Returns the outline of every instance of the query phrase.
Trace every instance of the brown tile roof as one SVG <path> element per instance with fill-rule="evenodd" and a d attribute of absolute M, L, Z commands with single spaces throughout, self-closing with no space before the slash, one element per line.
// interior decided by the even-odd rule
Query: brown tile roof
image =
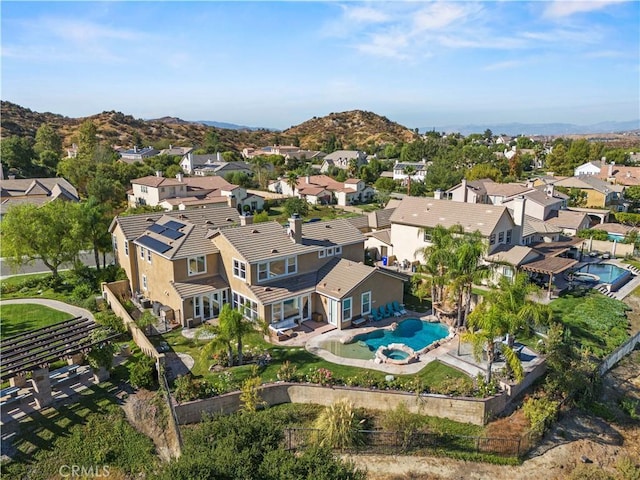
<path fill-rule="evenodd" d="M 152 187 L 156 188 L 162 186 L 175 186 L 182 185 L 182 182 L 175 178 L 170 178 L 160 177 L 153 175 L 147 176 L 131 180 L 131 184 L 137 184 L 145 186 Z"/>
<path fill-rule="evenodd" d="M 265 284 L 248 286 L 249 288 L 260 302 L 264 304 L 268 304 L 289 298 L 294 295 L 300 295 L 306 293 L 310 293 L 315 291 L 317 278 L 317 271 L 305 274 L 283 279 Z"/>
<path fill-rule="evenodd" d="M 346 219 L 350 224 L 362 231 L 363 230 L 367 230 L 369 227 L 369 219 L 367 215 L 361 215 L 354 217 L 350 217 Z"/>
<path fill-rule="evenodd" d="M 348 245 L 361 242 L 364 242 L 364 237 L 358 229 L 345 219 L 332 220 L 332 221 L 308 223 L 302 225 L 302 243 L 308 245 Z"/>
<path fill-rule="evenodd" d="M 182 299 L 204 294 L 209 293 L 222 288 L 228 288 L 228 285 L 220 275 L 215 275 L 190 281 L 185 281 L 177 282 L 171 281 L 170 284 Z"/>
<path fill-rule="evenodd" d="M 346 297 L 353 289 L 370 276 L 380 272 L 378 268 L 372 267 L 359 263 L 348 260 L 335 258 L 330 261 L 318 271 L 318 277 L 316 289 L 317 293 L 334 298 L 339 299 Z"/>
<path fill-rule="evenodd" d="M 491 205 L 466 203 L 422 197 L 409 197 L 404 198 L 390 218 L 391 223 L 409 225 L 419 227 L 433 227 L 441 225 L 447 228 L 458 224 L 462 226 L 465 232 L 471 232 L 478 230 L 486 237 L 493 233 L 499 221 L 505 215 L 511 218 L 506 207 Z"/>
<path fill-rule="evenodd" d="M 391 229 L 386 229 L 384 230 L 379 230 L 375 232 L 370 233 L 365 236 L 369 237 L 373 237 L 386 244 L 391 245 L 390 230 Z"/>
<path fill-rule="evenodd" d="M 567 228 L 576 229 L 581 226 L 584 220 L 588 216 L 586 213 L 563 210 L 556 211 L 556 215 L 551 217 L 546 220 L 546 222 L 559 227 Z"/>
<path fill-rule="evenodd" d="M 518 245 L 513 246 L 501 245 L 490 255 L 485 258 L 491 262 L 500 262 L 509 264 L 515 266 L 520 266 L 529 255 L 531 260 L 541 258 L 542 255 L 529 247 Z"/>
<path fill-rule="evenodd" d="M 73 198 L 78 199 L 78 193 L 74 186 L 70 184 L 67 180 L 61 177 L 53 177 L 49 178 L 13 179 L 2 179 L 2 197 L 18 197 L 28 195 L 53 195 L 55 187 L 59 186 L 61 190 L 68 192 Z"/>
<path fill-rule="evenodd" d="M 594 226 L 593 228 L 599 230 L 603 230 L 609 233 L 614 234 L 625 235 L 632 231 L 637 230 L 637 228 L 616 223 L 605 223 L 599 224 Z"/>

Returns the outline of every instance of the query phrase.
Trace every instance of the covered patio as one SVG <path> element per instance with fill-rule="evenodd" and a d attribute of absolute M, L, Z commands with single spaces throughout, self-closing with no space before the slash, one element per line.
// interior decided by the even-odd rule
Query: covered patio
<path fill-rule="evenodd" d="M 548 298 L 551 298 L 554 281 L 556 281 L 556 286 L 560 288 L 563 287 L 564 280 L 562 276 L 558 277 L 558 275 L 575 266 L 578 262 L 578 260 L 562 257 L 552 256 L 550 257 L 546 257 L 540 260 L 531 262 L 521 266 L 521 270 L 532 273 L 536 275 L 543 275 L 548 277 L 546 280 L 547 294 Z"/>

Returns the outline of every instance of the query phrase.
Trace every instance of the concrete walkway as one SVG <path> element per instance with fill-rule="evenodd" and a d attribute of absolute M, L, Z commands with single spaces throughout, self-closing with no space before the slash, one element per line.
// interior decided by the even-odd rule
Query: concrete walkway
<path fill-rule="evenodd" d="M 68 304 L 60 301 L 40 298 L 24 298 L 20 299 L 0 300 L 0 306 L 11 304 L 36 304 L 45 306 L 68 313 L 74 317 L 85 317 L 91 320 L 95 320 L 93 315 L 90 311 L 83 308 Z"/>

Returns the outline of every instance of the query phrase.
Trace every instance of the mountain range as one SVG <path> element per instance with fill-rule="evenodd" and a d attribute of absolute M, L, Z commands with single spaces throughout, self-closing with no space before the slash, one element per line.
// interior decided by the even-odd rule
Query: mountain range
<path fill-rule="evenodd" d="M 534 124 L 524 123 L 476 124 L 438 126 L 421 128 L 420 133 L 433 130 L 440 132 L 453 133 L 458 132 L 465 136 L 474 133 L 482 133 L 489 129 L 493 134 L 514 136 L 521 135 L 529 135 L 556 136 L 582 134 L 613 133 L 617 133 L 640 130 L 640 119 L 628 121 L 610 121 L 587 125 L 580 125 L 565 123 L 538 123 Z"/>

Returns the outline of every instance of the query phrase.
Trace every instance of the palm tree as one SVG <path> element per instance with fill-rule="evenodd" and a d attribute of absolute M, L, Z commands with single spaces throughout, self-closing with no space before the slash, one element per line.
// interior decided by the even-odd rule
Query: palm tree
<path fill-rule="evenodd" d="M 201 351 L 201 355 L 206 359 L 210 359 L 211 356 L 220 352 L 226 351 L 228 365 L 229 367 L 233 366 L 233 358 L 232 339 L 223 332 L 219 326 L 215 325 L 207 325 L 202 326 L 196 333 L 196 340 L 199 340 L 200 336 L 206 333 L 212 334 L 213 336 L 204 346 Z"/>
<path fill-rule="evenodd" d="M 522 366 L 517 354 L 513 348 L 513 335 L 522 330 L 527 331 L 531 326 L 547 323 L 551 320 L 552 314 L 549 307 L 530 300 L 528 296 L 535 291 L 536 287 L 529 284 L 527 274 L 517 274 L 513 282 L 505 277 L 501 278 L 498 288 L 491 291 L 486 295 L 484 301 L 477 306 L 468 318 L 469 331 L 463 336 L 464 340 L 473 343 L 475 359 L 480 359 L 483 349 L 487 354 L 488 367 L 487 372 L 487 381 L 491 380 L 492 367 L 498 348 L 505 358 L 508 368 L 512 371 L 516 381 L 521 381 L 524 376 Z M 506 344 L 502 342 L 496 342 L 495 339 L 509 334 L 509 340 Z"/>
<path fill-rule="evenodd" d="M 407 177 L 407 195 L 410 195 L 410 191 L 411 185 L 412 175 L 416 173 L 416 168 L 412 165 L 407 165 L 403 168 L 403 172 Z"/>
<path fill-rule="evenodd" d="M 233 309 L 229 304 L 225 304 L 219 316 L 219 320 L 220 330 L 224 337 L 236 340 L 237 346 L 238 364 L 242 366 L 243 358 L 243 343 L 242 341 L 244 336 L 254 330 L 254 324 L 245 318 L 241 311 Z"/>
<path fill-rule="evenodd" d="M 265 189 L 267 185 L 266 178 L 267 168 L 268 162 L 264 156 L 255 156 L 251 161 L 252 165 L 252 169 L 253 169 L 255 173 L 259 184 L 261 188 Z"/>
<path fill-rule="evenodd" d="M 295 195 L 295 191 L 298 179 L 298 175 L 295 172 L 291 171 L 287 174 L 286 180 L 286 184 L 291 188 L 291 195 Z"/>

